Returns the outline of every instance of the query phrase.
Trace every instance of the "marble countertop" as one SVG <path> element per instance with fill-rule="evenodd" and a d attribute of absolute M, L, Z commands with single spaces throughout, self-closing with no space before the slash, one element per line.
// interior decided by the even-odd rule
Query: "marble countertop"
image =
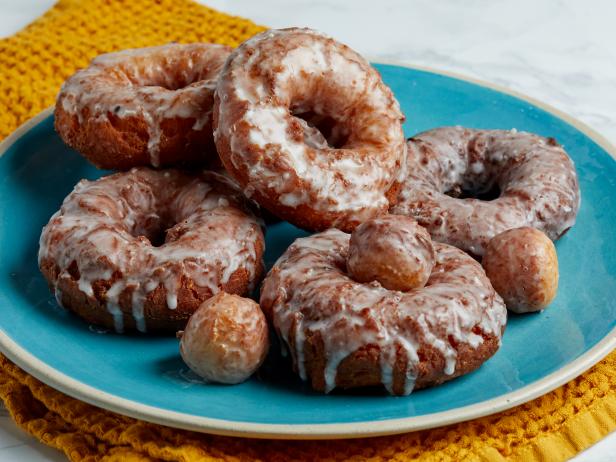
<path fill-rule="evenodd" d="M 502 85 L 542 100 L 586 123 L 616 144 L 616 29 L 613 24 L 616 13 L 616 3 L 610 0 L 593 0 L 586 2 L 571 0 L 493 0 L 469 0 L 462 2 L 451 0 L 392 0 L 377 2 L 370 0 L 348 0 L 344 1 L 310 0 L 303 1 L 271 0 L 257 2 L 232 0 L 211 0 L 206 3 L 218 9 L 250 18 L 256 22 L 273 27 L 306 26 L 326 32 L 370 58 L 390 60 L 451 71 Z"/>
<path fill-rule="evenodd" d="M 250 18 L 256 22 L 273 27 L 307 26 L 326 32 L 370 58 L 377 60 L 390 60 L 456 72 L 472 77 L 496 83 L 541 100 L 581 120 L 616 145 L 616 29 L 613 24 L 616 17 L 616 2 L 609 0 L 592 0 L 585 2 L 573 0 L 492 0 L 442 1 L 420 0 L 272 0 L 209 0 L 200 2 L 221 10 Z M 17 429 L 4 411 L 0 409 L 0 461 L 22 461 L 65 460 L 60 453 L 44 446 Z M 0 37 L 12 34 L 41 14 L 54 3 L 50 0 L 0 0 Z M 575 462 L 609 462 L 616 451 L 616 432 L 574 458 Z"/>

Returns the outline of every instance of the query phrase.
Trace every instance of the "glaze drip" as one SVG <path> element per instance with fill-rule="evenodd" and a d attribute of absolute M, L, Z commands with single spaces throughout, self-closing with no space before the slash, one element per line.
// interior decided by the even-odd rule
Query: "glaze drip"
<path fill-rule="evenodd" d="M 95 58 L 88 67 L 77 72 L 64 83 L 58 97 L 58 103 L 67 113 L 76 115 L 81 124 L 87 118 L 99 121 L 113 118 L 138 117 L 145 121 L 148 134 L 147 148 L 151 165 L 156 167 L 160 165 L 159 152 L 163 131 L 161 126 L 166 119 L 181 118 L 194 120 L 192 130 L 201 131 L 211 119 L 215 82 L 230 49 L 220 45 L 195 43 L 191 44 L 171 44 L 160 46 L 126 50 L 101 55 Z"/>
<path fill-rule="evenodd" d="M 63 278 L 75 279 L 84 296 L 100 299 L 113 317 L 116 332 L 124 330 L 124 315 L 131 314 L 138 330 L 146 331 L 146 310 L 149 294 L 160 287 L 166 292 L 166 310 L 177 310 L 178 291 L 186 279 L 214 294 L 227 284 L 234 273 L 243 270 L 252 284 L 262 265 L 257 249 L 262 243 L 263 236 L 259 222 L 245 207 L 240 194 L 226 178 L 214 173 L 191 175 L 175 170 L 157 171 L 141 168 L 91 181 L 82 180 L 64 201 L 62 207 L 44 228 L 40 239 L 39 265 L 52 260 L 56 268 L 54 280 L 49 282 L 57 289 Z M 147 236 L 166 228 L 164 243 L 157 247 L 152 245 Z"/>
<path fill-rule="evenodd" d="M 279 335 L 288 346 L 299 374 L 304 380 L 310 376 L 306 361 L 306 339 L 317 337 L 322 344 L 326 364 L 322 372 L 325 385 L 324 389 L 327 393 L 336 387 L 338 370 L 343 361 L 362 348 L 379 348 L 380 383 L 391 393 L 395 387 L 393 371 L 400 362 L 404 362 L 404 382 L 398 394 L 410 394 L 422 369 L 421 352 L 428 347 L 438 352 L 441 357 L 439 374 L 452 375 L 458 366 L 458 351 L 463 344 L 476 349 L 484 342 L 482 334 L 492 334 L 500 339 L 506 320 L 506 311 L 503 301 L 495 292 L 480 265 L 464 252 L 445 244 L 435 244 L 436 258 L 435 266 L 425 287 L 405 292 L 387 290 L 377 283 L 358 283 L 347 274 L 345 264 L 351 236 L 341 231 L 334 229 L 296 240 L 280 258 L 265 279 L 261 294 L 261 305 L 272 321 Z"/>
<path fill-rule="evenodd" d="M 561 146 L 551 139 L 524 132 L 499 130 L 478 130 L 459 127 L 444 127 L 422 133 L 407 141 L 409 153 L 405 179 L 399 194 L 397 204 L 390 209 L 392 213 L 411 216 L 428 229 L 433 239 L 453 245 L 481 257 L 490 239 L 505 230 L 527 226 L 541 230 L 554 241 L 574 225 L 581 198 L 577 175 L 573 162 Z M 476 196 L 488 192 L 496 187 L 500 190 L 500 197 L 490 201 L 469 198 L 461 199 L 448 196 L 446 192 L 457 191 L 473 192 Z"/>
<path fill-rule="evenodd" d="M 284 208 L 308 207 L 318 212 L 329 212 L 341 215 L 330 224 L 346 227 L 349 221 L 360 222 L 387 209 L 389 203 L 386 195 L 396 179 L 397 171 L 405 163 L 406 151 L 401 124 L 404 119 L 398 103 L 375 69 L 360 56 L 347 47 L 309 29 L 269 30 L 245 42 L 233 52 L 224 67 L 216 89 L 217 125 L 214 137 L 218 146 L 228 146 L 230 153 L 221 156 L 230 171 L 244 187 L 263 195 L 274 198 Z M 328 136 L 339 148 L 332 148 L 323 133 L 303 119 L 292 115 L 310 113 L 315 120 L 328 120 Z"/>

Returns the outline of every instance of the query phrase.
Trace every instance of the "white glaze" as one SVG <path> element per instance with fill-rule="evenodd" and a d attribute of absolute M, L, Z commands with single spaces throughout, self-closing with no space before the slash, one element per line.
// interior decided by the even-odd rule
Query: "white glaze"
<path fill-rule="evenodd" d="M 162 135 L 161 124 L 166 119 L 179 118 L 194 119 L 193 130 L 200 132 L 212 117 L 213 92 L 218 73 L 230 49 L 220 45 L 195 43 L 191 44 L 170 44 L 161 46 L 127 50 L 101 55 L 94 59 L 88 67 L 77 72 L 64 83 L 58 97 L 58 103 L 67 113 L 76 115 L 81 124 L 85 117 L 108 122 L 110 115 L 121 118 L 138 117 L 145 121 L 149 137 L 147 146 L 152 166 L 159 166 L 159 149 Z"/>
<path fill-rule="evenodd" d="M 406 353 L 406 381 L 403 391 L 408 394 L 412 391 L 417 374 L 419 359 L 417 352 L 421 344 L 427 344 L 438 350 L 445 359 L 443 374 L 454 374 L 457 361 L 457 350 L 447 341 L 449 336 L 476 349 L 484 339 L 471 330 L 478 327 L 485 333 L 500 336 L 506 321 L 506 311 L 501 298 L 495 293 L 480 265 L 468 255 L 453 247 L 436 243 L 436 264 L 425 288 L 405 292 L 389 291 L 377 283 L 365 284 L 359 283 L 350 278 L 344 269 L 349 245 L 349 235 L 334 229 L 296 240 L 279 259 L 264 281 L 261 296 L 261 306 L 271 315 L 275 327 L 284 342 L 288 345 L 302 379 L 307 379 L 304 361 L 304 339 L 307 334 L 320 333 L 327 362 L 324 373 L 327 392 L 336 386 L 336 372 L 339 362 L 365 345 L 377 345 L 380 351 L 381 382 L 391 392 L 396 346 Z"/>
<path fill-rule="evenodd" d="M 530 226 L 541 230 L 554 240 L 574 224 L 580 204 L 580 192 L 574 164 L 562 147 L 536 135 L 515 130 L 477 130 L 458 127 L 444 127 L 421 133 L 408 141 L 407 176 L 400 191 L 397 204 L 390 209 L 392 213 L 411 216 L 428 229 L 433 239 L 451 244 L 479 256 L 483 255 L 488 240 L 507 229 Z M 500 197 L 491 201 L 453 198 L 444 193 L 458 188 L 476 193 L 488 191 L 497 184 L 501 191 Z"/>
<path fill-rule="evenodd" d="M 64 308 L 64 306 L 62 302 L 62 294 L 61 290 L 57 289 L 54 292 L 54 297 L 58 306 L 61 308 Z"/>
<path fill-rule="evenodd" d="M 360 56 L 348 48 L 309 29 L 272 30 L 258 35 L 236 48 L 225 65 L 216 90 L 218 108 L 215 138 L 217 145 L 224 141 L 231 149 L 227 162 L 247 177 L 244 187 L 276 199 L 283 206 L 291 208 L 306 206 L 317 212 L 333 212 L 342 214 L 341 222 L 352 220 L 361 221 L 387 209 L 388 201 L 385 195 L 395 181 L 398 170 L 405 161 L 406 151 L 401 124 L 404 119 L 397 102 L 376 71 Z M 293 116 L 309 112 L 339 121 L 333 130 L 335 137 L 348 136 L 341 149 L 331 148 L 322 134 L 303 119 Z"/>
<path fill-rule="evenodd" d="M 51 259 L 58 266 L 58 278 L 50 283 L 57 288 L 62 278 L 70 278 L 69 267 L 75 261 L 79 272 L 78 288 L 88 297 L 95 296 L 92 286 L 98 280 L 110 280 L 115 273 L 121 276 L 104 294 L 104 303 L 114 319 L 116 331 L 123 331 L 123 312 L 131 312 L 138 329 L 145 332 L 144 304 L 149 293 L 161 286 L 166 290 L 168 310 L 177 309 L 177 292 L 184 277 L 215 294 L 228 283 L 231 275 L 240 269 L 245 270 L 252 285 L 261 264 L 256 255 L 255 247 L 263 238 L 259 223 L 255 217 L 237 207 L 242 200 L 229 181 L 220 175 L 212 173 L 192 176 L 173 170 L 158 172 L 143 168 L 109 176 L 93 182 L 82 180 L 64 201 L 61 210 L 53 216 L 41 234 L 38 264 Z M 165 244 L 154 247 L 145 236 L 167 228 Z M 122 311 L 120 298 L 127 289 L 132 291 L 130 306 Z M 223 184 L 229 192 L 221 192 Z"/>

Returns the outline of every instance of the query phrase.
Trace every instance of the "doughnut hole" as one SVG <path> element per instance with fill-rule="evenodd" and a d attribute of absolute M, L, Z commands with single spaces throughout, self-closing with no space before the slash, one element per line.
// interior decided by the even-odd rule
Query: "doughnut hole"
<path fill-rule="evenodd" d="M 269 347 L 268 330 L 265 318 L 258 304 L 252 300 L 235 295 L 220 292 L 202 304 L 189 319 L 185 329 L 180 335 L 180 354 L 191 370 L 208 381 L 229 384 L 241 383 L 250 377 L 260 366 L 264 360 Z"/>
<path fill-rule="evenodd" d="M 368 282 L 377 281 L 384 287 L 391 290 L 407 291 L 425 286 L 429 278 L 435 262 L 435 253 L 429 233 L 412 218 L 398 215 L 387 215 L 366 221 L 357 227 L 351 235 L 349 250 L 347 257 L 347 270 L 357 282 Z"/>
<path fill-rule="evenodd" d="M 300 113 L 292 111 L 293 116 L 300 121 L 303 134 L 304 143 L 313 148 L 317 149 L 328 148 L 326 147 L 337 149 L 343 148 L 349 137 L 349 129 L 331 117 L 324 115 L 320 115 L 312 111 Z"/>
<path fill-rule="evenodd" d="M 559 275 L 557 254 L 554 244 L 544 233 L 536 229 L 528 227 L 523 227 L 509 230 L 497 235 L 489 241 L 482 263 L 487 275 L 495 289 L 503 298 L 509 310 L 518 313 L 539 311 L 547 307 L 554 299 L 557 292 Z"/>

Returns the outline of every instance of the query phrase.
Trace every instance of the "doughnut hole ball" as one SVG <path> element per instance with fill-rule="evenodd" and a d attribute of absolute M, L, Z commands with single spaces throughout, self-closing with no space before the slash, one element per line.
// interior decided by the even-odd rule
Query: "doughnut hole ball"
<path fill-rule="evenodd" d="M 349 250 L 347 257 L 347 270 L 354 279 L 359 282 L 367 282 L 377 281 L 384 287 L 390 290 L 407 291 L 425 286 L 429 278 L 435 262 L 435 253 L 429 233 L 412 218 L 398 215 L 386 215 L 381 217 L 373 218 L 361 224 L 351 234 Z"/>
<path fill-rule="evenodd" d="M 234 384 L 245 381 L 259 368 L 266 356 L 269 346 L 267 322 L 258 304 L 253 300 L 221 292 L 200 305 L 200 306 L 190 318 L 184 331 L 180 335 L 180 352 L 183 359 L 193 372 L 211 382 Z"/>
<path fill-rule="evenodd" d="M 495 289 L 504 300 L 509 310 L 518 313 L 522 313 L 539 311 L 545 308 L 553 301 L 557 292 L 559 275 L 557 254 L 554 244 L 542 231 L 529 227 L 523 227 L 509 230 L 497 235 L 489 241 L 482 263 L 487 275 Z"/>

